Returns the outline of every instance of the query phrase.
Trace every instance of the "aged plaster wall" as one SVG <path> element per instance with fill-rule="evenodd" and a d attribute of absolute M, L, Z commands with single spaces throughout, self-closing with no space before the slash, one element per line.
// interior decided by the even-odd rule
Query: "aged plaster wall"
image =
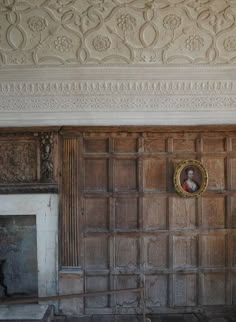
<path fill-rule="evenodd" d="M 36 0 L 0 0 L 0 66 L 25 65 L 73 65 L 109 63 L 136 64 L 180 64 L 198 63 L 211 64 L 234 63 L 236 59 L 236 38 L 235 34 L 236 0 Z"/>

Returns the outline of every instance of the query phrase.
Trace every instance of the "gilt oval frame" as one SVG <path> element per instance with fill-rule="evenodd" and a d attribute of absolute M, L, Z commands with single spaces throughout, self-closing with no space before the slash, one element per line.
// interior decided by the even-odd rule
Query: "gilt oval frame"
<path fill-rule="evenodd" d="M 184 160 L 178 164 L 175 170 L 174 175 L 174 184 L 175 190 L 180 196 L 187 197 L 198 197 L 204 193 L 207 187 L 208 183 L 208 175 L 207 171 L 201 162 L 197 160 Z M 191 192 L 187 191 L 183 188 L 184 182 L 188 180 L 186 178 L 185 181 L 181 180 L 183 176 L 183 171 L 188 171 L 188 169 L 191 170 L 195 171 L 197 169 L 198 174 L 201 174 L 201 182 L 195 183 L 200 186 L 199 187 L 195 192 Z"/>

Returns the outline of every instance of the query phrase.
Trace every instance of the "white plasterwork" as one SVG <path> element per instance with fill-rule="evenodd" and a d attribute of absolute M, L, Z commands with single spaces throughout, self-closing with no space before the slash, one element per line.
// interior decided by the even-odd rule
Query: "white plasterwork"
<path fill-rule="evenodd" d="M 0 74 L 0 126 L 68 125 L 153 125 L 218 124 L 236 124 L 236 68 L 232 66 L 201 66 L 192 67 L 178 66 L 167 67 L 127 66 L 102 66 L 70 68 L 25 68 L 3 69 Z"/>

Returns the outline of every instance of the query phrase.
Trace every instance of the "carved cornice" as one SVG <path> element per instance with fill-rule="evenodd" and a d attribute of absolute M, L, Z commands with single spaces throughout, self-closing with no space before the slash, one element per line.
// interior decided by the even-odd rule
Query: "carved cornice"
<path fill-rule="evenodd" d="M 0 84 L 0 96 L 4 97 L 11 96 L 61 96 L 90 96 L 113 95 L 117 95 L 121 96 L 126 95 L 141 96 L 146 95 L 150 95 L 154 96 L 159 95 L 199 95 L 204 94 L 208 95 L 223 94 L 223 95 L 236 93 L 236 82 L 223 80 L 221 81 L 213 80 L 215 81 L 201 81 L 185 80 L 173 81 L 169 80 L 159 81 L 140 81 L 136 80 L 110 81 L 99 80 L 88 81 L 66 81 L 24 82 L 4 82 Z"/>
<path fill-rule="evenodd" d="M 26 69 L 13 69 L 0 75 L 0 126 L 54 125 L 109 125 L 130 124 L 134 125 L 157 124 L 188 124 L 236 123 L 236 68 L 229 66 L 207 67 L 201 70 L 197 67 L 156 67 L 151 69 L 147 67 L 142 67 L 142 78 L 140 67 L 121 67 L 108 67 L 84 68 Z M 210 119 L 207 113 L 215 112 Z"/>

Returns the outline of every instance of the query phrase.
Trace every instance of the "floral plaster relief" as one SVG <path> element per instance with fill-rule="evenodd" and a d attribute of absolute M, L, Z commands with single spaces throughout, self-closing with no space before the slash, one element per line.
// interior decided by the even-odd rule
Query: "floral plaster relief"
<path fill-rule="evenodd" d="M 192 64 L 215 64 L 234 63 L 236 59 L 236 0 L 0 0 L 0 66 L 17 65 L 73 65 L 96 64 Z"/>

